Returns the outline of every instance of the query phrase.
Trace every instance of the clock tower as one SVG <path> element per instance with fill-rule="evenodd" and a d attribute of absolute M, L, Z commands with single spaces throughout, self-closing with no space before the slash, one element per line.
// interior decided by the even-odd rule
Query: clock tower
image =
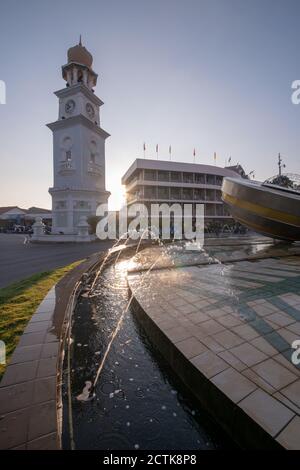
<path fill-rule="evenodd" d="M 52 233 L 78 234 L 78 225 L 82 218 L 95 215 L 97 206 L 102 203 L 106 203 L 110 194 L 105 188 L 105 141 L 109 134 L 100 127 L 100 108 L 104 103 L 93 93 L 97 82 L 97 75 L 92 68 L 93 57 L 82 44 L 80 39 L 79 44 L 68 49 L 68 63 L 62 67 L 62 76 L 66 83 L 66 87 L 54 93 L 59 98 L 59 112 L 57 121 L 47 125 L 53 133 L 53 151 L 54 185 L 48 190 L 52 197 Z"/>

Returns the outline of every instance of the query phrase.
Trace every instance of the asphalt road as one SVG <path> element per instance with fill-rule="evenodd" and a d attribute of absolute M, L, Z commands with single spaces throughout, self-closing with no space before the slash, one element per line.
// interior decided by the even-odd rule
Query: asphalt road
<path fill-rule="evenodd" d="M 0 288 L 4 287 L 12 283 L 23 279 L 33 274 L 58 268 L 78 260 L 83 259 L 96 252 L 104 251 L 112 245 L 112 241 L 100 241 L 82 244 L 78 243 L 54 244 L 24 244 L 24 235 L 18 234 L 0 234 Z"/>

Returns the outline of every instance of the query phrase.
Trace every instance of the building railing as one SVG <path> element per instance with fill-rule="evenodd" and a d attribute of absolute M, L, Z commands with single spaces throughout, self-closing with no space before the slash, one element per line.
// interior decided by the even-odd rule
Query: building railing
<path fill-rule="evenodd" d="M 74 166 L 73 162 L 71 160 L 67 160 L 67 161 L 60 162 L 60 166 L 59 167 L 60 171 L 67 171 L 76 169 L 74 167 Z"/>
<path fill-rule="evenodd" d="M 102 169 L 101 165 L 98 164 L 93 162 L 89 162 L 88 165 L 88 172 L 91 173 L 99 175 L 102 174 Z"/>

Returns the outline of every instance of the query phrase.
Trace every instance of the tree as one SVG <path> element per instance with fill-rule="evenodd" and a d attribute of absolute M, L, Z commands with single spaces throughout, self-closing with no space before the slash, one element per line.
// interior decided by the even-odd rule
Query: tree
<path fill-rule="evenodd" d="M 279 175 L 269 182 L 269 184 L 271 184 L 279 186 L 286 188 L 290 188 L 293 189 L 294 185 L 293 186 L 293 182 L 288 176 L 284 175 Z"/>

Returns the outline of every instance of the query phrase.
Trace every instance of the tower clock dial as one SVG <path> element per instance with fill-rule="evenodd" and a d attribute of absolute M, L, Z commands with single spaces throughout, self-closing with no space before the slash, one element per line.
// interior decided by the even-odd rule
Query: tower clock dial
<path fill-rule="evenodd" d="M 95 111 L 92 105 L 93 104 L 87 103 L 86 106 L 86 111 L 89 117 L 92 118 L 95 116 Z"/>
<path fill-rule="evenodd" d="M 72 114 L 75 108 L 75 102 L 72 100 L 68 100 L 66 104 L 65 105 L 65 112 L 68 114 Z"/>

